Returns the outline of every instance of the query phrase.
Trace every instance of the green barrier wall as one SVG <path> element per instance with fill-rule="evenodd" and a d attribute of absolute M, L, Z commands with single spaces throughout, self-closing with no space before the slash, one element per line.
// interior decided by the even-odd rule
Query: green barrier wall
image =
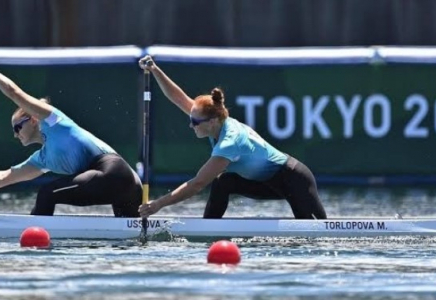
<path fill-rule="evenodd" d="M 206 52 L 188 51 L 190 56 L 166 55 L 149 49 L 159 66 L 192 97 L 209 92 L 215 86 L 221 86 L 226 94 L 226 104 L 232 116 L 252 126 L 270 143 L 306 163 L 320 179 L 324 176 L 348 178 L 355 176 L 417 176 L 432 177 L 436 169 L 436 160 L 432 150 L 436 148 L 436 83 L 436 49 L 422 61 L 417 55 L 404 59 L 387 55 L 379 57 L 381 53 L 368 48 L 358 50 L 358 55 L 352 56 L 343 49 L 329 49 L 327 57 L 323 51 L 301 59 L 300 54 L 276 60 L 273 55 L 261 60 L 237 55 L 231 58 L 219 56 L 200 57 Z M 124 61 L 82 61 L 74 58 L 52 63 L 15 63 L 3 59 L 0 48 L 0 71 L 13 79 L 30 94 L 40 97 L 50 95 L 54 104 L 82 126 L 109 143 L 134 166 L 138 158 L 139 143 L 138 122 L 140 115 L 138 108 L 142 100 L 142 76 L 136 62 L 143 52 L 137 52 Z M 166 99 L 152 78 L 151 150 L 152 182 L 177 181 L 193 175 L 209 157 L 211 151 L 208 139 L 197 139 L 189 125 L 189 118 Z M 37 147 L 22 147 L 13 137 L 9 118 L 16 106 L 0 95 L 0 149 L 2 157 L 0 168 L 5 169 L 26 159 Z M 177 53 L 185 51 L 182 47 Z"/>
<path fill-rule="evenodd" d="M 288 65 L 273 64 L 263 65 L 228 63 L 218 64 L 205 61 L 183 62 L 156 55 L 162 69 L 192 97 L 202 93 L 208 93 L 215 86 L 221 86 L 226 93 L 226 103 L 232 116 L 252 126 L 270 143 L 306 163 L 317 175 L 346 176 L 435 175 L 436 161 L 432 149 L 436 149 L 436 101 L 436 63 L 356 63 Z M 154 167 L 155 173 L 193 173 L 209 158 L 210 148 L 207 139 L 198 140 L 188 125 L 188 118 L 163 97 L 154 84 Z"/>

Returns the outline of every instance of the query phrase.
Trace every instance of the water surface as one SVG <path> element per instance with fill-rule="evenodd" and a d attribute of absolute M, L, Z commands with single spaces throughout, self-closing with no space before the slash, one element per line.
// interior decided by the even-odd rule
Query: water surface
<path fill-rule="evenodd" d="M 436 238 L 426 237 L 358 238 L 347 239 L 315 238 L 268 238 L 232 239 L 239 245 L 243 261 L 236 267 L 206 264 L 207 253 L 212 241 L 191 241 L 176 237 L 171 240 L 151 240 L 144 246 L 136 240 L 115 241 L 91 240 L 53 240 L 51 250 L 41 250 L 20 248 L 17 239 L 0 240 L 0 296 L 6 299 L 129 299 L 157 298 L 162 299 L 314 299 L 436 299 Z M 393 216 L 397 213 L 407 216 L 427 216 L 436 215 L 436 192 L 427 188 L 328 188 L 320 191 L 329 216 Z M 254 201 L 250 199 L 237 197 L 232 200 L 226 216 L 292 216 L 288 204 L 283 201 Z M 34 193 L 5 193 L 0 195 L 0 211 L 5 212 L 29 212 L 34 202 Z M 196 198 L 161 211 L 165 214 L 201 215 L 208 194 L 203 194 Z M 97 207 L 79 208 L 59 205 L 55 213 L 110 213 L 110 207 Z M 166 191 L 158 189 L 152 198 Z"/>

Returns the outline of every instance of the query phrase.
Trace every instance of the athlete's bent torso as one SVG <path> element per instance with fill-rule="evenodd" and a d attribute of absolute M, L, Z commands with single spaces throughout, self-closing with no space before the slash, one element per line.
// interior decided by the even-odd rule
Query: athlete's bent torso
<path fill-rule="evenodd" d="M 212 155 L 227 158 L 230 162 L 227 172 L 220 174 L 212 183 L 209 199 L 204 212 L 204 218 L 222 218 L 227 208 L 230 194 L 236 194 L 256 199 L 285 199 L 290 205 L 296 219 L 326 219 L 326 213 L 319 198 L 316 181 L 314 176 L 308 167 L 294 158 L 276 149 L 259 136 L 255 131 L 246 125 L 232 118 L 227 118 L 223 125 L 218 141 L 211 140 L 213 148 Z"/>
<path fill-rule="evenodd" d="M 51 172 L 65 176 L 42 186 L 38 193 L 36 203 L 31 213 L 37 215 L 53 215 L 56 204 L 66 204 L 78 206 L 101 205 L 108 204 L 112 205 L 115 216 L 120 217 L 139 217 L 138 207 L 141 203 L 142 193 L 142 185 L 138 176 L 124 159 L 115 152 L 110 146 L 79 126 L 67 116 L 55 108 L 48 118 L 41 121 L 40 131 L 44 138 L 44 143 L 41 149 L 32 154 L 25 162 L 11 168 L 17 169 L 30 165 L 44 172 Z"/>

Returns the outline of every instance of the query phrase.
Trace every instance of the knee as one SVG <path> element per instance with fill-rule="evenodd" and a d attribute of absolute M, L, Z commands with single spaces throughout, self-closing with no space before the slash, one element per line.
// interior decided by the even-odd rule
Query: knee
<path fill-rule="evenodd" d="M 234 188 L 236 181 L 237 183 L 236 179 L 237 175 L 234 173 L 222 173 L 212 182 L 211 189 L 213 190 L 226 191 L 230 192 L 235 189 Z"/>
<path fill-rule="evenodd" d="M 51 188 L 46 186 L 42 186 L 38 192 L 35 205 L 32 210 L 31 213 L 33 215 L 53 215 L 56 203 L 55 199 L 53 196 L 53 192 Z"/>
<path fill-rule="evenodd" d="M 42 202 L 40 201 L 46 202 L 51 200 L 52 198 L 53 200 L 53 190 L 50 186 L 46 185 L 43 185 L 39 190 L 37 196 L 37 202 Z"/>

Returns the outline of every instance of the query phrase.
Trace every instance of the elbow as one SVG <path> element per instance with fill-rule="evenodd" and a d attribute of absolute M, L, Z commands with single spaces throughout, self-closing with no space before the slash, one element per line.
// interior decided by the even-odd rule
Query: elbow
<path fill-rule="evenodd" d="M 195 194 L 201 191 L 206 187 L 208 183 L 203 180 L 202 180 L 198 178 L 195 178 L 190 181 L 191 190 L 195 193 L 193 194 Z"/>
<path fill-rule="evenodd" d="M 0 188 L 2 188 L 10 184 L 9 181 L 8 183 L 10 176 L 11 172 L 10 168 L 9 170 L 1 171 L 0 172 Z"/>

